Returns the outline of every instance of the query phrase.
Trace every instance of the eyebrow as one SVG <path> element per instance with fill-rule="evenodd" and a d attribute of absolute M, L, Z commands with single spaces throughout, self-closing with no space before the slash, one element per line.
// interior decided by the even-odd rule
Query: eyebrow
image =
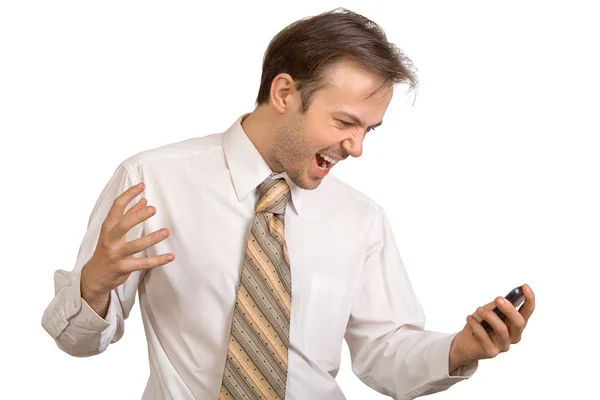
<path fill-rule="evenodd" d="M 351 119 L 356 123 L 361 126 L 365 126 L 365 125 L 359 117 L 351 113 L 344 111 L 336 111 L 333 113 L 341 114 Z M 380 122 L 369 127 L 371 129 L 375 128 L 381 125 L 382 125 L 383 121 L 380 121 Z"/>

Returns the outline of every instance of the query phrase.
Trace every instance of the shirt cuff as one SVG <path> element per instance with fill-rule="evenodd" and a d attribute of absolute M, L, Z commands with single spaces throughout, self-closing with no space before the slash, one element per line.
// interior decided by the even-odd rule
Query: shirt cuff
<path fill-rule="evenodd" d="M 56 271 L 55 276 L 55 290 L 57 294 L 50 305 L 46 310 L 41 324 L 55 340 L 65 329 L 71 331 L 70 335 L 78 335 L 101 334 L 100 348 L 101 352 L 109 345 L 109 339 L 116 330 L 117 317 L 116 313 L 117 307 L 112 303 L 118 300 L 114 289 L 110 293 L 108 310 L 105 319 L 100 317 L 81 296 L 80 283 L 81 271 L 74 272 Z"/>
<path fill-rule="evenodd" d="M 109 298 L 109 304 L 105 319 L 99 316 L 87 302 L 85 299 L 81 298 L 81 309 L 79 315 L 78 315 L 80 319 L 84 320 L 88 328 L 100 332 L 106 329 L 110 324 L 111 319 L 112 303 L 112 292 Z"/>
<path fill-rule="evenodd" d="M 458 333 L 448 335 L 448 336 L 434 343 L 431 355 L 432 359 L 430 363 L 430 369 L 431 385 L 433 386 L 448 387 L 460 381 L 470 378 L 476 371 L 478 367 L 478 360 L 457 368 L 450 376 L 449 365 L 449 360 L 450 348 L 453 340 Z"/>

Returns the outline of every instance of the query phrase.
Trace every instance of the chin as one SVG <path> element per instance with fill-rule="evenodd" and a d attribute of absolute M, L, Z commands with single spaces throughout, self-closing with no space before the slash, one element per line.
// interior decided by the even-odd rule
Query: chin
<path fill-rule="evenodd" d="M 306 173 L 302 173 L 294 176 L 288 175 L 294 184 L 299 187 L 305 190 L 313 190 L 317 188 L 320 184 L 322 182 L 322 178 L 318 177 L 310 176 Z"/>

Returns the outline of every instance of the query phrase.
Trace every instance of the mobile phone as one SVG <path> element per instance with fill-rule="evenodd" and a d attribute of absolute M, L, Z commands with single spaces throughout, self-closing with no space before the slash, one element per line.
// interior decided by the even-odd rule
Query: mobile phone
<path fill-rule="evenodd" d="M 513 304 L 513 306 L 518 307 L 522 304 L 524 300 L 524 296 L 522 290 L 522 286 L 518 286 L 509 292 L 505 297 L 505 299 Z M 488 335 L 492 333 L 493 329 L 486 320 L 482 320 L 481 324 L 485 329 Z M 493 310 L 504 322 L 507 318 L 504 312 L 503 314 L 497 306 Z"/>

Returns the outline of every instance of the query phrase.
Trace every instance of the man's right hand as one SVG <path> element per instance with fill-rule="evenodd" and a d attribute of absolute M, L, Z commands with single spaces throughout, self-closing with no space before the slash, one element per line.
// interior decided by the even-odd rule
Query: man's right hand
<path fill-rule="evenodd" d="M 123 215 L 126 206 L 145 189 L 145 184 L 141 183 L 128 189 L 116 198 L 102 225 L 97 245 L 93 255 L 87 264 L 83 268 L 81 276 L 81 295 L 97 314 L 104 318 L 108 308 L 111 290 L 124 283 L 133 271 L 149 269 L 167 264 L 174 259 L 174 253 L 168 253 L 157 256 L 137 258 L 133 255 L 162 241 L 168 237 L 170 232 L 165 227 L 128 243 L 125 237 L 130 229 L 154 215 L 156 211 L 155 207 L 151 206 L 146 207 L 147 200 L 143 198 Z"/>

